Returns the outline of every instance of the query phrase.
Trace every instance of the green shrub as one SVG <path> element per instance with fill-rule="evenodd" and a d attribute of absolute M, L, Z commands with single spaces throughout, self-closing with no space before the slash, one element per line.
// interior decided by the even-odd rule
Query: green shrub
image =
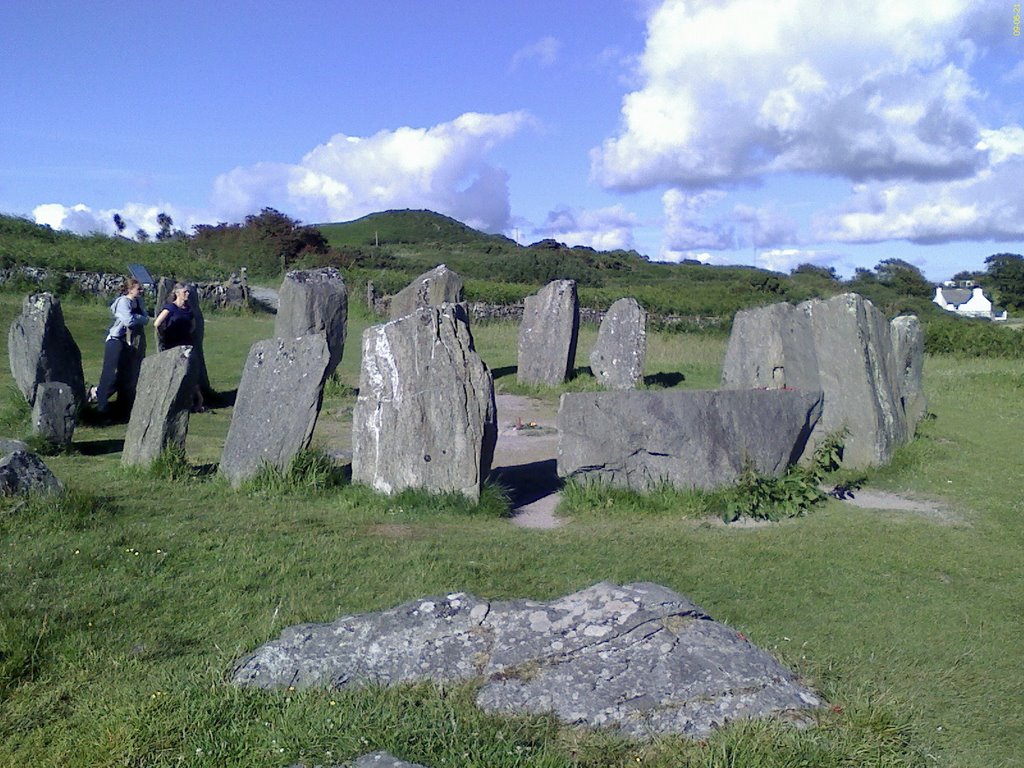
<path fill-rule="evenodd" d="M 930 354 L 945 354 L 966 357 L 996 357 L 1016 359 L 1024 358 L 1024 333 L 983 320 L 976 320 L 965 318 L 942 318 L 929 321 L 924 325 L 925 337 L 925 351 Z"/>
<path fill-rule="evenodd" d="M 732 522 L 742 517 L 771 520 L 803 516 L 812 508 L 826 499 L 828 495 L 821 487 L 824 478 L 841 466 L 844 431 L 827 436 L 818 446 L 809 465 L 791 465 L 781 477 L 763 476 L 749 465 L 741 474 L 735 486 L 723 492 L 724 509 L 721 518 L 726 522 Z"/>

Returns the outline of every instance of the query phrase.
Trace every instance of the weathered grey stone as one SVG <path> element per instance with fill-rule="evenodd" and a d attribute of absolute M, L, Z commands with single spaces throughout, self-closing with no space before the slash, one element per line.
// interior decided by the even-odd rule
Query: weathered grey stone
<path fill-rule="evenodd" d="M 338 764 L 330 768 L 426 768 L 426 766 L 416 763 L 410 763 L 397 758 L 385 751 L 380 751 L 363 755 L 357 758 L 351 763 Z M 299 763 L 288 768 L 308 768 L 305 764 Z M 318 765 L 311 768 L 325 768 Z"/>
<path fill-rule="evenodd" d="M 31 405 L 34 401 L 37 385 L 46 382 L 59 382 L 68 384 L 79 406 L 85 402 L 85 387 L 80 351 L 65 323 L 59 300 L 50 293 L 35 293 L 25 298 L 21 313 L 10 326 L 8 342 L 9 356 L 12 375 L 19 389 Z"/>
<path fill-rule="evenodd" d="M 558 280 L 550 283 L 536 294 L 525 299 L 523 319 L 519 329 L 518 344 L 518 363 L 517 380 L 522 383 L 556 386 L 565 381 L 574 370 L 579 324 L 579 307 L 576 282 L 572 280 Z"/>
<path fill-rule="evenodd" d="M 605 389 L 634 389 L 642 381 L 647 348 L 647 313 L 634 298 L 623 298 L 613 303 L 602 320 L 595 345 L 590 355 L 590 365 L 592 373 Z"/>
<path fill-rule="evenodd" d="M 710 489 L 734 483 L 748 464 L 762 474 L 777 476 L 799 457 L 821 411 L 821 392 L 745 390 L 739 391 L 702 391 L 660 390 L 562 394 L 558 416 L 559 439 L 557 465 L 559 476 L 646 491 L 664 484 L 683 489 Z"/>
<path fill-rule="evenodd" d="M 826 436 L 846 429 L 843 465 L 856 469 L 888 463 L 895 447 L 910 439 L 900 396 L 902 369 L 898 369 L 889 322 L 869 301 L 856 294 L 845 294 L 825 300 L 815 299 L 793 307 L 785 303 L 738 313 L 723 366 L 722 386 L 729 389 L 760 388 L 795 388 L 824 391 L 823 413 L 804 451 L 806 460 Z"/>
<path fill-rule="evenodd" d="M 63 485 L 36 454 L 26 451 L 16 451 L 0 458 L 0 495 L 9 496 L 30 493 L 58 493 L 63 491 Z"/>
<path fill-rule="evenodd" d="M 377 752 L 361 756 L 354 761 L 353 768 L 426 768 L 422 764 L 409 762 L 401 760 L 386 752 Z"/>
<path fill-rule="evenodd" d="M 319 333 L 325 334 L 330 354 L 327 376 L 331 376 L 342 359 L 347 329 L 347 290 L 340 272 L 334 268 L 293 271 L 287 273 L 280 288 L 278 310 L 276 315 L 274 333 L 276 337 L 288 339 Z"/>
<path fill-rule="evenodd" d="M 19 451 L 29 452 L 30 450 L 29 446 L 24 441 L 8 438 L 0 438 L 0 456 Z"/>
<path fill-rule="evenodd" d="M 176 282 L 173 278 L 164 276 L 158 279 L 155 285 L 156 295 L 155 306 L 157 315 L 166 303 L 170 303 L 173 299 L 172 291 Z M 157 351 L 164 351 L 162 348 Z"/>
<path fill-rule="evenodd" d="M 738 633 L 716 622 L 686 598 L 658 584 L 640 583 L 618 586 L 604 582 L 548 603 L 521 600 L 491 603 L 463 593 L 421 599 L 378 613 L 342 617 L 332 624 L 294 626 L 238 663 L 232 674 L 235 685 L 271 688 L 324 686 L 334 688 L 426 681 L 482 680 L 476 703 L 486 711 L 508 713 L 551 713 L 570 724 L 615 727 L 637 736 L 672 733 L 701 738 L 730 721 L 785 713 L 791 719 L 800 719 L 799 711 L 823 706 L 825 702 L 772 657 Z"/>
<path fill-rule="evenodd" d="M 145 327 L 127 330 L 125 336 L 126 345 L 122 362 L 118 369 L 117 374 L 118 407 L 130 409 L 134 403 L 137 391 L 141 367 L 146 355 L 147 344 Z"/>
<path fill-rule="evenodd" d="M 737 312 L 723 363 L 722 376 L 722 387 L 726 389 L 775 389 L 792 388 L 813 391 L 821 389 L 813 331 L 809 317 L 803 309 L 785 302 Z"/>
<path fill-rule="evenodd" d="M 397 320 L 369 328 L 363 333 L 362 360 L 359 393 L 353 415 L 353 479 L 387 494 L 407 488 L 420 488 L 437 492 L 458 492 L 476 500 L 490 467 L 497 436 L 497 419 L 492 375 L 475 350 L 463 305 L 448 304 L 420 309 Z"/>
<path fill-rule="evenodd" d="M 137 465 L 146 466 L 161 455 L 165 449 L 184 450 L 196 373 L 193 346 L 179 346 L 158 353 L 145 359 L 142 365 L 137 392 L 127 429 L 122 454 L 122 464 L 129 466 Z"/>
<path fill-rule="evenodd" d="M 894 351 L 889 322 L 871 302 L 856 294 L 843 294 L 823 301 L 815 300 L 800 305 L 811 319 L 824 401 L 822 416 L 806 448 L 809 455 L 825 437 L 845 428 L 843 465 L 854 468 L 888 464 L 896 447 L 907 442 L 909 437 L 900 401 Z"/>
<path fill-rule="evenodd" d="M 318 417 L 329 356 L 325 335 L 318 334 L 289 339 L 275 338 L 256 342 L 250 350 L 237 392 L 235 406 L 220 464 L 220 470 L 235 487 L 255 474 L 266 464 L 284 472 L 297 452 L 308 447 Z"/>
<path fill-rule="evenodd" d="M 74 431 L 77 423 L 78 406 L 70 386 L 60 382 L 45 382 L 38 385 L 32 411 L 32 425 L 33 433 L 43 438 L 55 446 L 66 447 L 71 445 Z"/>
<path fill-rule="evenodd" d="M 464 301 L 462 278 L 443 264 L 421 275 L 392 297 L 390 301 L 389 317 L 393 320 L 403 317 L 421 308 L 436 306 L 446 303 L 459 303 Z"/>
<path fill-rule="evenodd" d="M 924 336 L 918 317 L 912 315 L 901 315 L 891 321 L 891 332 L 894 348 L 897 380 L 900 384 L 899 394 L 906 420 L 908 437 L 912 437 L 918 424 L 927 412 L 927 399 L 923 390 Z"/>

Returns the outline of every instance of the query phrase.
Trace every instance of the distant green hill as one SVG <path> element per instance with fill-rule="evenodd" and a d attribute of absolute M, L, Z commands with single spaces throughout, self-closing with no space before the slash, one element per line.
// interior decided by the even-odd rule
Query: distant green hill
<path fill-rule="evenodd" d="M 500 245 L 515 248 L 516 244 L 505 236 L 485 234 L 449 217 L 427 210 L 391 210 L 371 214 L 350 222 L 316 224 L 332 247 L 359 247 L 383 245 L 472 245 L 489 246 Z"/>

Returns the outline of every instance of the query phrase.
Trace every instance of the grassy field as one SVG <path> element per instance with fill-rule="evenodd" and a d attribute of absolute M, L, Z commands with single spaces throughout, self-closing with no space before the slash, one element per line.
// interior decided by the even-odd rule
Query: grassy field
<path fill-rule="evenodd" d="M 574 508 L 569 525 L 554 531 L 519 530 L 492 510 L 410 494 L 387 500 L 356 486 L 233 490 L 209 473 L 177 481 L 120 468 L 119 451 L 125 427 L 79 428 L 73 453 L 46 459 L 73 492 L 65 502 L 5 502 L 0 517 L 0 766 L 240 766 L 333 765 L 378 748 L 429 766 L 1007 766 L 1024 764 L 1024 675 L 1020 663 L 1024 584 L 1024 507 L 1019 476 L 1024 361 L 929 357 L 925 383 L 933 415 L 890 468 L 871 474 L 871 487 L 928 494 L 949 505 L 943 520 L 907 513 L 859 510 L 832 502 L 806 517 L 760 527 L 725 527 L 659 507 Z M 382 609 L 424 595 L 463 590 L 488 598 L 552 598 L 602 580 L 654 580 L 681 592 L 800 671 L 834 706 L 807 732 L 772 723 L 729 727 L 705 743 L 662 738 L 645 744 L 559 726 L 548 718 L 494 718 L 475 711 L 472 686 L 297 693 L 238 690 L 224 683 L 233 662 L 293 623 L 332 620 L 342 614 Z M 654 386 L 714 387 L 725 345 L 722 337 L 654 334 L 647 372 Z M 270 316 L 218 313 L 207 317 L 207 361 L 215 388 L 234 390 L 249 344 L 273 331 Z M 338 382 L 331 385 L 315 440 L 323 446 L 347 447 L 353 388 L 358 382 L 358 337 L 370 320 L 354 313 Z M 99 303 L 68 303 L 64 313 L 83 351 L 87 380 L 97 380 L 107 309 Z M 515 390 L 515 328 L 495 323 L 474 328 L 478 348 L 506 392 Z M 192 417 L 187 454 L 196 467 L 217 462 L 231 412 L 226 408 Z M 0 377 L 0 428 L 20 435 L 27 423 L 6 371 Z M 0 327 L 8 327 L 21 302 L 0 294 Z M 595 334 L 585 327 L 577 360 L 584 365 Z M 583 369 L 567 389 L 593 386 Z"/>

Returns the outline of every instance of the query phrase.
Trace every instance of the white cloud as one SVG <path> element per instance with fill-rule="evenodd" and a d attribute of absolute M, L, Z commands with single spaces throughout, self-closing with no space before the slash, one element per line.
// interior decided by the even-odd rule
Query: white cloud
<path fill-rule="evenodd" d="M 297 164 L 265 163 L 234 169 L 218 177 L 214 183 L 214 204 L 220 217 L 237 218 L 266 206 L 276 207 L 309 222 L 348 220 L 389 208 L 428 208 L 451 216 L 477 228 L 497 233 L 508 226 L 510 215 L 507 173 L 487 162 L 488 153 L 533 120 L 523 111 L 498 114 L 466 113 L 452 121 L 427 128 L 403 127 L 360 138 L 339 133 L 309 152 Z"/>
<path fill-rule="evenodd" d="M 112 235 L 118 233 L 113 221 L 114 214 L 119 214 L 125 223 L 124 235 L 131 238 L 140 227 L 153 236 L 160 229 L 157 218 L 160 213 L 165 213 L 173 219 L 175 229 L 189 230 L 193 224 L 200 223 L 200 218 L 191 212 L 184 211 L 172 205 L 151 205 L 140 203 L 128 203 L 120 208 L 95 210 L 83 203 L 68 206 L 58 203 L 48 203 L 37 206 L 33 211 L 35 223 L 79 234 L 89 234 L 98 233 Z"/>
<path fill-rule="evenodd" d="M 847 242 L 876 242 L 893 239 L 903 239 L 918 243 L 932 243 L 968 240 L 1012 240 L 1024 237 L 1024 199 L 1020 194 L 1020 180 L 1024 175 L 1024 129 L 1015 125 L 992 131 L 984 131 L 977 147 L 988 154 L 989 165 L 972 178 L 942 182 L 863 183 L 855 186 L 852 195 L 835 211 L 819 215 L 812 224 L 820 239 Z"/>
<path fill-rule="evenodd" d="M 636 216 L 620 205 L 605 208 L 577 210 L 566 206 L 549 212 L 545 223 L 534 231 L 540 236 L 556 240 L 570 246 L 582 245 L 601 250 L 629 249 L 633 247 L 633 236 L 632 231 L 637 222 Z"/>
<path fill-rule="evenodd" d="M 36 206 L 33 210 L 34 223 L 51 227 L 56 230 L 65 230 L 79 234 L 103 233 L 108 234 L 114 230 L 111 216 L 107 218 L 103 212 L 95 212 L 87 205 L 80 203 L 70 206 L 65 206 L 59 203 L 49 203 Z"/>
<path fill-rule="evenodd" d="M 640 65 L 644 85 L 623 98 L 621 132 L 591 152 L 593 177 L 608 188 L 637 189 L 666 184 L 699 188 L 786 171 L 821 173 L 859 180 L 963 178 L 984 164 L 985 154 L 977 146 L 982 127 L 972 108 L 977 92 L 965 69 L 977 47 L 969 40 L 979 5 L 965 0 L 923 3 L 864 0 L 840 3 L 796 0 L 766 6 L 763 0 L 665 0 L 649 17 L 646 46 Z M 996 4 L 989 0 L 982 10 L 989 12 Z"/>
<path fill-rule="evenodd" d="M 798 243 L 798 227 L 795 221 L 772 205 L 760 207 L 738 204 L 728 211 L 716 213 L 714 208 L 726 199 L 726 193 L 716 190 L 694 193 L 672 188 L 663 194 L 662 201 L 664 213 L 663 252 L 687 254 L 693 251 L 717 251 L 749 247 L 760 248 Z M 684 258 L 695 258 L 689 254 Z"/>
<path fill-rule="evenodd" d="M 810 250 L 788 248 L 784 249 L 771 249 L 757 254 L 756 261 L 757 265 L 770 270 L 781 272 L 789 272 L 794 268 L 802 264 L 811 264 L 819 266 L 826 266 L 835 263 L 839 257 L 836 253 L 829 251 Z"/>
<path fill-rule="evenodd" d="M 705 211 L 725 197 L 724 193 L 716 191 L 697 193 L 689 193 L 676 189 L 670 189 L 661 196 L 665 219 L 663 231 L 663 252 L 681 253 L 704 249 L 721 250 L 735 247 L 735 230 L 731 225 L 721 222 L 709 225 L 704 223 Z M 679 258 L 697 258 L 690 256 L 682 256 Z M 679 260 L 671 258 L 667 260 Z"/>
<path fill-rule="evenodd" d="M 545 68 L 553 66 L 557 60 L 561 47 L 561 41 L 551 36 L 546 36 L 540 40 L 521 48 L 514 53 L 509 64 L 509 70 L 515 70 L 527 62 L 535 62 L 538 66 Z"/>

